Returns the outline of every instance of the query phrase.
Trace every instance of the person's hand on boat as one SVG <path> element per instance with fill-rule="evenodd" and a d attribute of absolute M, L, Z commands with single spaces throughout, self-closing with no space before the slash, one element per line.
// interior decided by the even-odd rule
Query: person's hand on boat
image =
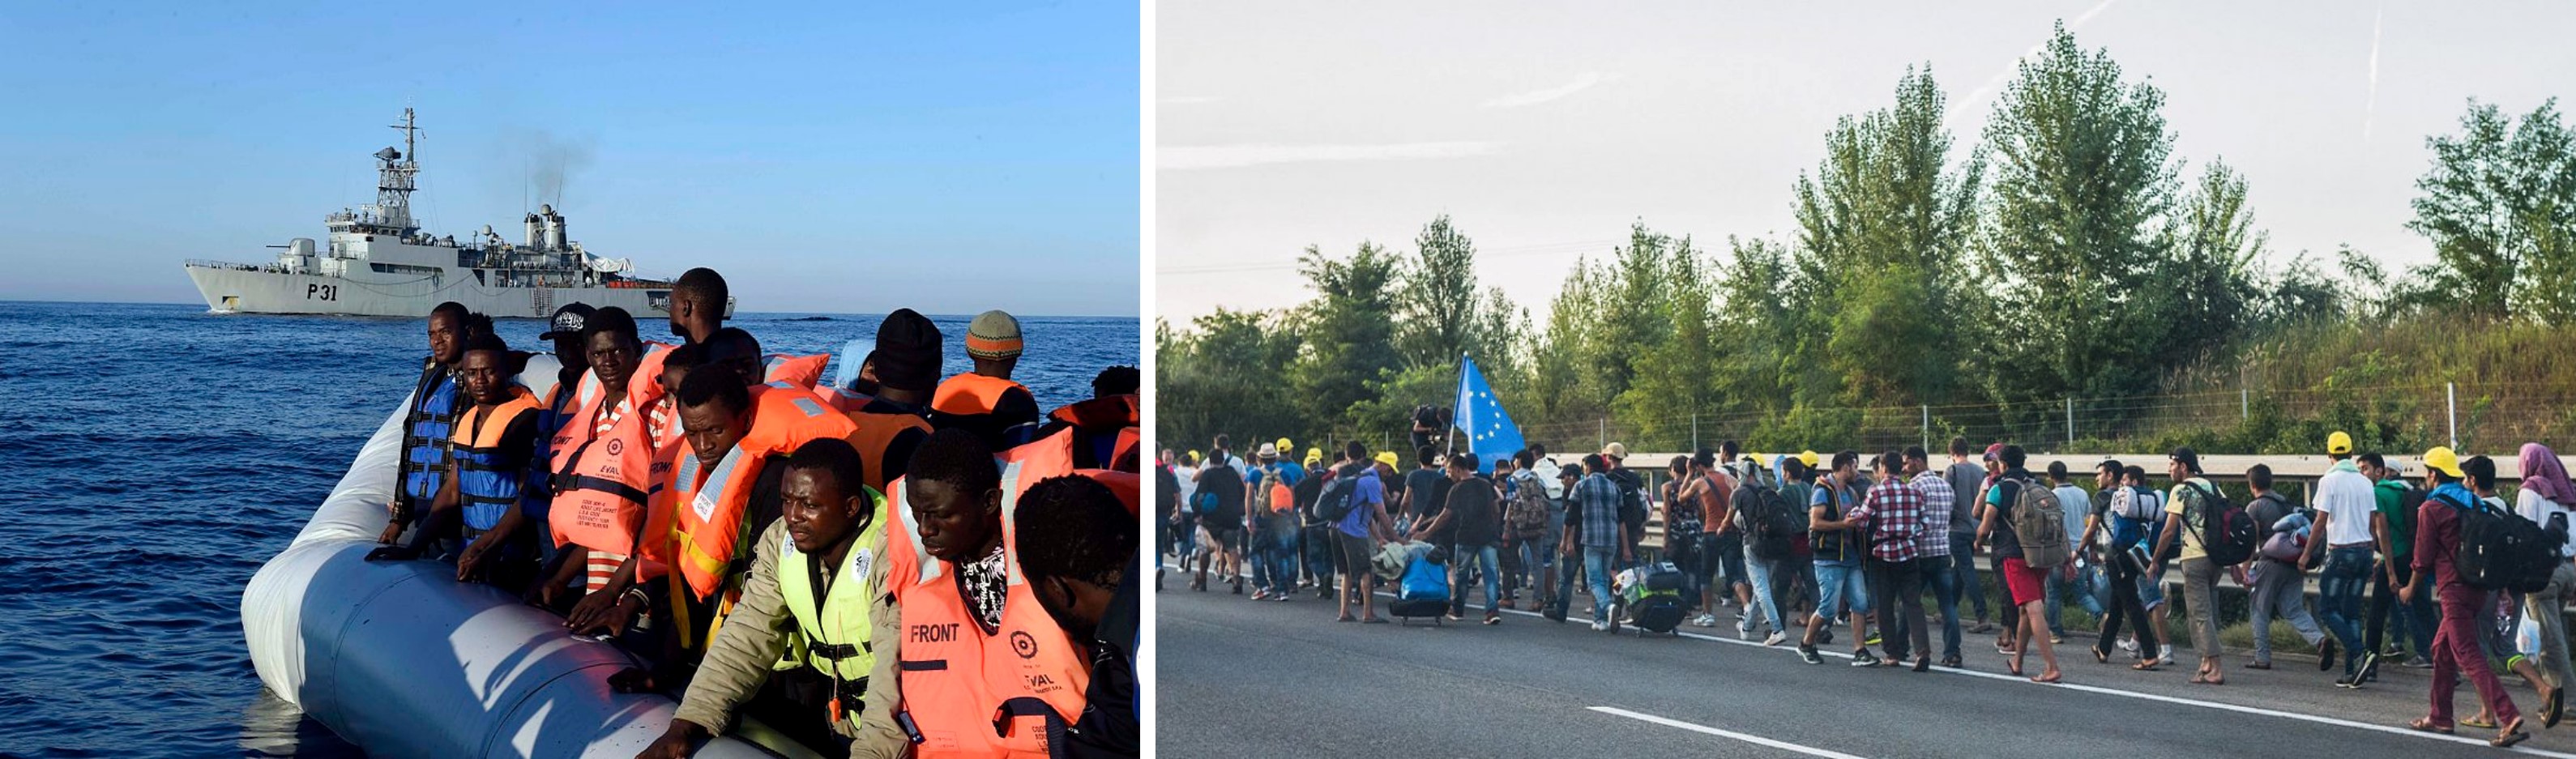
<path fill-rule="evenodd" d="M 522 597 L 525 602 L 550 610 L 560 607 L 560 594 L 569 587 L 565 584 L 550 582 L 539 582 L 525 592 Z"/>
<path fill-rule="evenodd" d="M 378 540 L 379 544 L 391 545 L 397 541 L 404 527 L 400 521 L 391 521 L 380 534 Z"/>
<path fill-rule="evenodd" d="M 566 626 L 578 634 L 602 622 L 619 602 L 619 595 L 610 593 L 594 592 L 586 595 L 577 602 L 566 616 Z"/>
<path fill-rule="evenodd" d="M 596 632 L 615 633 L 626 629 L 643 609 L 637 593 L 610 594 L 606 593 L 592 593 L 577 603 L 566 624 L 575 635 Z"/>
<path fill-rule="evenodd" d="M 684 759 L 691 755 L 693 743 L 705 737 L 705 729 L 685 719 L 673 719 L 663 735 L 642 752 L 637 755 L 637 759 Z"/>
<path fill-rule="evenodd" d="M 469 544 L 462 552 L 457 562 L 456 580 L 460 582 L 469 582 L 481 574 L 483 558 L 488 554 L 490 546 L 482 539 L 477 539 Z M 493 533 L 486 533 L 487 537 Z"/>

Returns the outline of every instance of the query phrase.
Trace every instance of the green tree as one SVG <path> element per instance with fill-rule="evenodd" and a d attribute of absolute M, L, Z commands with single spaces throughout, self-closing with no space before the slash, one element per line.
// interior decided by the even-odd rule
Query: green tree
<path fill-rule="evenodd" d="M 1398 348 L 1409 366 L 1429 366 L 1455 362 L 1458 354 L 1479 347 L 1479 296 L 1474 266 L 1475 252 L 1473 241 L 1453 227 L 1447 215 L 1441 215 L 1425 226 L 1415 239 L 1415 253 L 1401 271 L 1401 284 L 1396 290 Z"/>
<path fill-rule="evenodd" d="M 1635 379 L 1612 401 L 1620 419 L 1636 429 L 1635 444 L 1679 449 L 1692 443 L 1701 414 L 1708 411 L 1717 393 L 1711 368 L 1720 358 L 1713 312 L 1714 280 L 1702 255 L 1683 239 L 1670 251 L 1654 291 L 1656 311 L 1666 336 L 1660 341 L 1630 346 L 1635 352 Z"/>
<path fill-rule="evenodd" d="M 2177 209 L 2169 255 L 2157 260 L 2153 284 L 2143 301 L 2151 307 L 2130 313 L 2131 320 L 2118 325 L 2126 339 L 2146 341 L 2145 355 L 2150 368 L 2177 365 L 2212 354 L 2250 326 L 2263 294 L 2256 285 L 2256 267 L 2264 253 L 2269 234 L 2254 229 L 2246 182 L 2222 161 L 2212 161 Z"/>
<path fill-rule="evenodd" d="M 1601 288 L 1589 259 L 1579 260 L 1562 284 L 1558 295 L 1551 303 L 1547 324 L 1530 356 L 1526 382 L 1527 407 L 1533 412 L 1526 418 L 1515 419 L 1526 425 L 1544 425 L 1550 422 L 1561 422 L 1604 412 L 1607 404 L 1586 395 L 1584 388 L 1589 373 L 1586 358 L 1592 323 L 1590 316 L 1597 313 Z"/>
<path fill-rule="evenodd" d="M 1724 347 L 1710 372 L 1721 412 L 1730 415 L 1776 415 L 1790 408 L 1800 387 L 1829 382 L 1810 365 L 1791 359 L 1815 325 L 1808 321 L 1815 300 L 1811 282 L 1799 277 L 1787 246 L 1771 241 L 1729 238 L 1729 257 L 1717 273 L 1713 329 Z"/>
<path fill-rule="evenodd" d="M 1287 391 L 1278 372 L 1251 370 L 1247 368 L 1287 366 L 1296 359 L 1303 342 L 1293 322 L 1273 313 L 1220 310 L 1194 319 L 1188 332 L 1176 334 L 1167 322 L 1157 321 L 1156 348 L 1158 363 L 1155 408 L 1157 439 L 1179 451 L 1203 446 L 1221 432 L 1237 435 L 1301 434 L 1318 427 Z"/>
<path fill-rule="evenodd" d="M 2518 127 L 2494 105 L 2471 101 L 2458 134 L 2427 137 L 2434 159 L 2431 169 L 2415 183 L 2421 195 L 2412 202 L 2416 217 L 2407 225 L 2432 241 L 2440 265 L 2417 273 L 2430 280 L 2430 292 L 2465 313 L 2487 317 L 2532 316 L 2557 324 L 2576 317 L 2576 137 L 2559 117 L 2553 98 L 2524 117 Z"/>
<path fill-rule="evenodd" d="M 1289 385 L 1312 431 L 1342 417 L 1345 410 L 1373 395 L 1365 383 L 1399 367 L 1401 360 L 1393 341 L 1399 259 L 1375 244 L 1363 242 L 1348 259 L 1333 259 L 1311 245 L 1299 259 L 1299 270 L 1317 296 L 1292 313 L 1305 338 L 1303 350 L 1289 367 Z M 1273 364 L 1235 366 L 1236 371 L 1265 372 Z"/>
<path fill-rule="evenodd" d="M 1812 178 L 1802 173 L 1794 189 L 1801 244 L 1809 254 L 1799 271 L 1818 291 L 1816 320 L 1833 325 L 1870 325 L 1870 329 L 1834 330 L 1831 339 L 1808 342 L 1799 359 L 1831 368 L 1843 378 L 1836 402 L 1902 404 L 1947 396 L 1957 367 L 1957 322 L 1944 316 L 1958 310 L 1965 272 L 1964 257 L 1978 221 L 1977 200 L 1984 162 L 1975 155 L 1955 171 L 1947 163 L 1952 138 L 1943 127 L 1944 98 L 1929 70 L 1909 67 L 1898 82 L 1894 107 L 1840 120 L 1827 136 L 1827 154 Z"/>
<path fill-rule="evenodd" d="M 2137 337 L 2155 316 L 2157 276 L 2172 242 L 2166 216 L 2174 205 L 2176 162 L 2171 156 L 2173 140 L 2159 111 L 2165 96 L 2150 83 L 2128 83 L 2107 51 L 2081 49 L 2061 22 L 2039 55 L 2020 64 L 2017 75 L 2002 92 L 1984 134 L 1995 172 L 1987 233 L 1981 236 L 1982 275 L 1995 298 L 1972 314 L 1989 350 L 1977 367 L 1992 399 L 2006 402 L 2052 400 L 2071 393 L 2097 397 L 2134 395 L 2152 388 L 2157 374 L 2151 356 L 2157 340 Z"/>

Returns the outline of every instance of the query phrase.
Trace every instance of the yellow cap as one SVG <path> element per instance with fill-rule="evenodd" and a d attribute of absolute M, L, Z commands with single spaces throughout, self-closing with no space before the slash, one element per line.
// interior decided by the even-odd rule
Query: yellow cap
<path fill-rule="evenodd" d="M 1394 467 L 1399 466 L 1400 460 L 1396 453 L 1383 451 L 1375 455 L 1374 460 L 1389 467 Z"/>
<path fill-rule="evenodd" d="M 1205 459 L 1203 455 L 1200 451 L 1192 450 L 1186 454 L 1186 460 L 1196 461 Z"/>
<path fill-rule="evenodd" d="M 2460 461 L 2456 453 L 2449 447 L 2436 447 L 2427 451 L 2423 456 L 2423 463 L 2427 468 L 2440 471 L 2456 478 L 2464 478 L 2465 476 L 2460 467 Z"/>
<path fill-rule="evenodd" d="M 1279 451 L 1285 452 L 1294 450 L 1293 445 L 1290 438 L 1283 437 L 1276 441 L 1276 446 Z"/>
<path fill-rule="evenodd" d="M 1306 450 L 1305 457 L 1307 461 L 1317 461 L 1321 459 L 1323 455 L 1322 449 L 1318 447 L 1311 447 Z"/>
<path fill-rule="evenodd" d="M 2344 431 L 2335 431 L 2328 436 L 2326 447 L 2328 453 L 2337 455 L 2350 453 L 2352 449 L 2352 438 Z"/>
<path fill-rule="evenodd" d="M 1820 458 L 1818 454 L 1811 450 L 1803 450 L 1797 457 L 1805 466 L 1811 469 L 1819 464 Z"/>

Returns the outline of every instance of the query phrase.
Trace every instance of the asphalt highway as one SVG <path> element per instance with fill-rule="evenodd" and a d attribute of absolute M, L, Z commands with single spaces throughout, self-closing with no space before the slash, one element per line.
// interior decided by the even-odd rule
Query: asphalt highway
<path fill-rule="evenodd" d="M 1249 601 L 1218 586 L 1202 594 L 1175 580 L 1158 594 L 1155 739 L 1159 755 L 1265 757 L 1999 757 L 2325 757 L 2363 759 L 2509 755 L 2484 745 L 2492 730 L 2462 727 L 2457 737 L 2408 732 L 2406 722 L 2427 712 L 2427 672 L 2385 665 L 2380 680 L 2361 690 L 2340 689 L 2311 660 L 2278 655 L 2279 670 L 2253 671 L 2231 656 L 2224 686 L 2189 685 L 2190 651 L 2159 673 L 2133 672 L 2121 656 L 2098 664 L 2085 649 L 2090 636 L 2070 636 L 2059 649 L 2066 682 L 2043 686 L 2009 675 L 1988 634 L 1966 637 L 1964 668 L 1915 673 L 1903 668 L 1849 666 L 1847 638 L 1827 647 L 1825 665 L 1806 665 L 1788 644 L 1773 649 L 1738 640 L 1727 610 L 1717 628 L 1682 627 L 1683 636 L 1594 633 L 1578 595 L 1575 621 L 1553 623 L 1528 612 L 1506 612 L 1502 625 L 1476 625 L 1480 605 L 1465 623 L 1382 625 L 1335 622 L 1333 604 L 1307 593 L 1290 602 Z M 2509 752 L 2576 759 L 2576 719 L 2542 730 L 2533 689 L 2508 675 L 2506 681 L 2535 736 Z M 2457 692 L 2458 718 L 2478 711 L 2475 691 L 2463 685 Z"/>

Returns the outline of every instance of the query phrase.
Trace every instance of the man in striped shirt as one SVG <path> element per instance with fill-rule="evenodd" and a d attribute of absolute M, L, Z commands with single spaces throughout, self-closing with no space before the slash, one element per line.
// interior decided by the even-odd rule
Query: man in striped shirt
<path fill-rule="evenodd" d="M 1961 666 L 1962 629 L 1958 606 L 1961 599 L 1960 574 L 1946 570 L 1952 561 L 1952 542 L 1948 539 L 1953 519 L 1953 510 L 1942 508 L 1927 508 L 1924 514 L 1924 530 L 1918 557 L 1924 580 L 1932 588 L 1942 623 L 1943 647 L 1941 666 L 1953 668 Z M 1930 469 L 1927 450 L 1919 446 L 1907 448 L 1904 453 L 1906 471 L 1913 473 L 1910 483 L 1921 495 L 1925 504 L 1936 505 L 1955 502 L 1955 492 L 1943 472 Z"/>
<path fill-rule="evenodd" d="M 1880 605 L 1880 625 L 1886 644 L 1888 666 L 1900 665 L 1911 652 L 1916 672 L 1927 671 L 1930 665 L 1928 631 L 1921 604 L 1922 578 L 1918 562 L 1919 548 L 1926 532 L 1924 523 L 1925 501 L 1921 491 L 1905 480 L 1904 454 L 1890 449 L 1876 458 L 1876 484 L 1869 489 L 1860 507 L 1853 509 L 1845 520 L 1865 526 L 1868 550 L 1864 558 L 1865 574 L 1873 584 L 1870 595 L 1885 600 Z"/>

